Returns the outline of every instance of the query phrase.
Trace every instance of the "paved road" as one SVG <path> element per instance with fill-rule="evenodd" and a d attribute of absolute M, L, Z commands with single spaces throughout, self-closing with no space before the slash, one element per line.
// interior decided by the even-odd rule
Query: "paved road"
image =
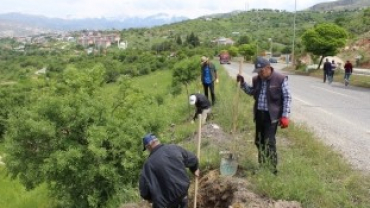
<path fill-rule="evenodd" d="M 293 99 L 291 118 L 295 123 L 304 123 L 326 144 L 333 147 L 344 155 L 355 169 L 370 171 L 370 89 L 359 88 L 350 86 L 345 88 L 342 83 L 337 83 L 333 82 L 331 85 L 323 83 L 321 79 L 305 76 L 293 75 L 289 75 L 289 83 Z M 253 64 L 244 64 L 242 73 L 246 81 L 251 83 L 252 72 Z M 229 65 L 223 65 L 232 77 L 235 78 L 239 68 L 239 63 L 233 63 Z M 287 65 L 278 63 L 272 65 L 279 71 Z"/>

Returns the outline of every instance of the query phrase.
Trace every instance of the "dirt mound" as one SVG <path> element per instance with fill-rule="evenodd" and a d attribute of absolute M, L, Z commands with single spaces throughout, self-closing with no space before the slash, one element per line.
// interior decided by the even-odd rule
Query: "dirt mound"
<path fill-rule="evenodd" d="M 275 201 L 266 197 L 255 194 L 251 189 L 251 185 L 245 178 L 233 177 L 224 177 L 220 176 L 217 170 L 215 170 L 207 173 L 207 174 L 200 178 L 197 196 L 197 207 L 200 208 L 303 208 L 299 202 L 291 201 L 283 201 L 281 200 Z M 150 204 L 146 202 L 141 202 L 136 204 L 132 203 L 122 205 L 120 208 L 151 208 Z M 194 186 L 193 182 L 192 185 L 189 189 L 188 202 L 188 207 L 193 207 L 194 201 Z"/>
<path fill-rule="evenodd" d="M 233 177 L 220 177 L 218 171 L 211 171 L 208 173 L 199 180 L 199 190 L 197 196 L 198 207 L 205 208 L 301 208 L 300 202 L 275 201 L 263 196 L 260 196 L 252 192 L 250 189 L 251 184 L 243 178 Z M 192 188 L 190 188 L 189 195 L 189 206 L 195 202 L 193 200 L 194 192 Z"/>
<path fill-rule="evenodd" d="M 218 143 L 223 143 L 231 140 L 232 138 L 230 134 L 225 133 L 219 125 L 212 123 L 213 124 L 209 124 L 202 126 L 202 133 L 201 135 L 202 139 L 212 139 L 214 143 L 215 142 Z M 197 131 L 195 134 L 196 139 L 198 136 Z"/>

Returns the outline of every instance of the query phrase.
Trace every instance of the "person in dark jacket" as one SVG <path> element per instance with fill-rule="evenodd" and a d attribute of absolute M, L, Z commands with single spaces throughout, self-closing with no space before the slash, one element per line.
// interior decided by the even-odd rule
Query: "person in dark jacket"
<path fill-rule="evenodd" d="M 211 113 L 211 104 L 207 97 L 202 94 L 196 93 L 195 94 L 191 94 L 189 97 L 189 104 L 191 105 L 195 105 L 195 113 L 192 120 L 192 124 L 197 118 L 198 114 L 201 114 L 202 124 L 205 124 L 208 114 Z"/>
<path fill-rule="evenodd" d="M 208 90 L 210 90 L 212 102 L 212 105 L 214 105 L 216 100 L 215 96 L 214 87 L 214 82 L 218 83 L 218 77 L 216 68 L 214 64 L 209 61 L 207 57 L 203 56 L 202 58 L 201 56 L 201 81 L 204 89 L 204 93 L 207 98 L 209 98 L 208 94 Z"/>
<path fill-rule="evenodd" d="M 323 77 L 323 82 L 325 83 L 327 78 L 330 74 L 332 69 L 332 64 L 330 63 L 328 58 L 327 57 L 323 67 L 323 74 L 324 72 Z"/>
<path fill-rule="evenodd" d="M 344 66 L 345 71 L 345 75 L 344 76 L 345 81 L 349 82 L 349 79 L 353 71 L 353 67 L 351 62 L 348 60 L 347 60 Z"/>
<path fill-rule="evenodd" d="M 190 182 L 186 169 L 188 168 L 197 178 L 199 176 L 198 159 L 195 155 L 179 146 L 171 144 L 163 146 L 154 134 L 149 133 L 143 137 L 144 152 L 146 149 L 151 153 L 143 166 L 140 176 L 139 183 L 140 196 L 151 203 L 152 203 L 152 208 L 187 208 L 187 195 Z"/>
<path fill-rule="evenodd" d="M 267 60 L 262 57 L 257 57 L 255 64 L 255 71 L 259 75 L 252 77 L 252 86 L 248 85 L 244 80 L 243 76 L 237 74 L 237 81 L 241 83 L 241 88 L 248 94 L 254 97 L 254 120 L 256 124 L 255 141 L 258 151 L 258 162 L 261 164 L 265 163 L 271 166 L 273 174 L 277 174 L 277 162 L 276 139 L 277 126 L 280 125 L 281 128 L 287 128 L 289 123 L 288 117 L 290 112 L 291 94 L 288 85 L 288 77 L 277 72 L 271 66 L 268 60 Z"/>

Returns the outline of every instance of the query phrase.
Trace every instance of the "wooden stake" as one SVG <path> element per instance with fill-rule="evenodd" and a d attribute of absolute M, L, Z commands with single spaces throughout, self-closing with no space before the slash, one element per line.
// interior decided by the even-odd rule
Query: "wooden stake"
<path fill-rule="evenodd" d="M 201 114 L 198 114 L 199 127 L 198 128 L 198 135 L 197 152 L 197 156 L 199 164 L 200 164 L 200 154 L 201 138 L 201 129 L 202 123 L 201 116 L 202 118 Z M 195 192 L 194 199 L 194 208 L 196 208 L 197 200 L 198 184 L 198 177 L 195 177 L 195 189 L 194 194 Z"/>
<path fill-rule="evenodd" d="M 235 106 L 236 104 L 234 111 L 233 119 L 233 123 L 232 134 L 234 135 L 236 131 L 237 127 L 238 110 L 239 97 L 240 91 L 240 82 L 237 82 L 237 92 L 236 96 L 234 100 Z M 239 63 L 239 75 L 241 75 L 242 74 L 243 60 L 242 58 Z"/>

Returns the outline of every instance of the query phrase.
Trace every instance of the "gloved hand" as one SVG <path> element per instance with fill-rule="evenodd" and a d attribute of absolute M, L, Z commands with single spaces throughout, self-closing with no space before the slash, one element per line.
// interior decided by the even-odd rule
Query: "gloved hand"
<path fill-rule="evenodd" d="M 218 78 L 214 81 L 217 83 L 219 83 L 219 79 Z"/>
<path fill-rule="evenodd" d="M 190 120 L 192 121 L 189 123 L 194 124 L 194 120 Z"/>
<path fill-rule="evenodd" d="M 284 117 L 280 118 L 280 124 L 281 128 L 287 128 L 289 124 L 289 119 L 287 117 Z"/>
<path fill-rule="evenodd" d="M 244 77 L 242 75 L 238 74 L 237 77 L 237 82 L 240 82 L 242 85 L 244 82 Z"/>

